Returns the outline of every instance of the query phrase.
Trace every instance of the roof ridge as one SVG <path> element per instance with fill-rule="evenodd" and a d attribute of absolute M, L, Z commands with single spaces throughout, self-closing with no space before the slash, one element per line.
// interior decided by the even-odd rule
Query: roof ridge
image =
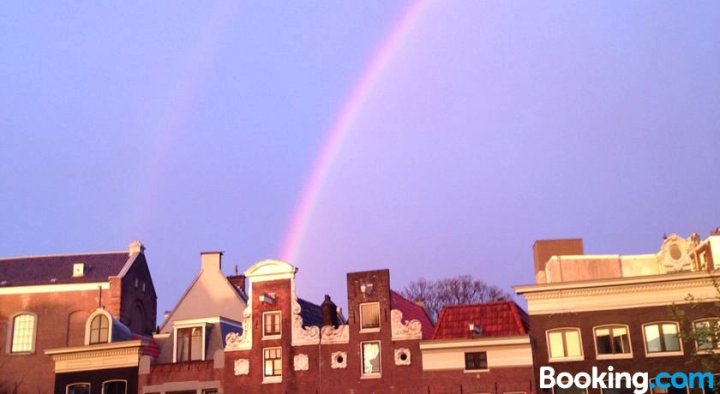
<path fill-rule="evenodd" d="M 474 307 L 478 307 L 495 305 L 511 303 L 515 302 L 511 300 L 496 300 L 496 301 L 467 304 L 457 304 L 447 305 L 443 306 L 443 309 L 448 308 Z"/>
<path fill-rule="evenodd" d="M 39 255 L 28 255 L 20 256 L 4 257 L 0 257 L 0 262 L 10 260 L 28 259 L 45 258 L 60 257 L 81 256 L 97 255 L 120 254 L 128 254 L 127 250 L 122 251 L 116 251 L 94 252 L 68 253 L 55 254 Z"/>

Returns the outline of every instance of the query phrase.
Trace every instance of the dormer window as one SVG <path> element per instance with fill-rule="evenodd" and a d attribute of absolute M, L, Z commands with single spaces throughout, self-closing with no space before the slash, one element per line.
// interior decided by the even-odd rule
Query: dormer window
<path fill-rule="evenodd" d="M 203 360 L 204 358 L 203 339 L 204 335 L 202 326 L 197 326 L 193 327 L 176 328 L 176 362 L 181 362 Z"/>
<path fill-rule="evenodd" d="M 105 343 L 109 342 L 109 329 L 110 325 L 109 320 L 105 315 L 99 314 L 92 319 L 90 326 L 90 337 L 89 342 L 90 344 Z"/>
<path fill-rule="evenodd" d="M 108 312 L 103 309 L 98 309 L 90 315 L 86 323 L 85 345 L 108 343 L 112 342 L 112 317 Z"/>

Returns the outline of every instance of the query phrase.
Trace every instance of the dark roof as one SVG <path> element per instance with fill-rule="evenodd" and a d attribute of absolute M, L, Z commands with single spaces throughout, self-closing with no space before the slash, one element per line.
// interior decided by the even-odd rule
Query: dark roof
<path fill-rule="evenodd" d="M 303 320 L 303 327 L 312 326 L 323 327 L 323 318 L 322 311 L 321 307 L 317 305 L 302 299 L 298 298 L 298 303 L 301 308 L 300 315 Z"/>
<path fill-rule="evenodd" d="M 129 258 L 128 251 L 122 252 L 65 255 L 6 258 L 0 259 L 0 287 L 37 285 L 100 282 L 106 282 L 110 276 L 117 276 Z M 73 277 L 73 267 L 74 263 L 84 263 L 84 277 Z"/>
<path fill-rule="evenodd" d="M 495 337 L 525 335 L 528 333 L 528 315 L 514 301 L 501 301 L 492 303 L 468 305 L 445 306 L 441 311 L 432 338 L 437 339 L 467 339 L 474 338 L 469 328 L 469 323 L 481 328 L 480 337 Z"/>
<path fill-rule="evenodd" d="M 391 299 L 390 297 L 391 309 L 400 310 L 403 314 L 402 321 L 405 322 L 409 320 L 417 320 L 421 323 L 423 339 L 428 339 L 432 336 L 433 330 L 433 325 L 425 309 L 413 302 L 405 298 L 398 293 L 392 290 L 390 290 Z"/>

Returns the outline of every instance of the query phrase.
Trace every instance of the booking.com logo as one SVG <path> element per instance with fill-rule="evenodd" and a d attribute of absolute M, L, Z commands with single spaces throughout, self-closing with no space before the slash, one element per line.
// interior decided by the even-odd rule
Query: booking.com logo
<path fill-rule="evenodd" d="M 581 372 L 574 374 L 567 372 L 561 372 L 556 376 L 554 368 L 543 365 L 540 369 L 540 388 L 560 388 L 564 389 L 573 388 L 585 389 L 589 388 L 598 389 L 617 389 L 621 388 L 632 389 L 635 394 L 647 393 L 652 388 L 664 389 L 677 388 L 681 389 L 688 388 L 714 388 L 714 376 L 708 372 L 673 372 L 660 372 L 651 379 L 648 372 L 616 372 L 612 366 L 608 367 L 606 371 L 600 372 L 597 367 L 593 366 L 590 372 Z"/>

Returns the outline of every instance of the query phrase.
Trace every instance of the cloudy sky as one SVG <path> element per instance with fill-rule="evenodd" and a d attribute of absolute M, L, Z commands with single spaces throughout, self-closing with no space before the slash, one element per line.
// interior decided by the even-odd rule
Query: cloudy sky
<path fill-rule="evenodd" d="M 297 267 L 300 296 L 319 303 L 326 292 L 345 304 L 345 272 L 389 267 L 393 287 L 400 290 L 409 280 L 469 274 L 504 288 L 533 281 L 531 246 L 539 238 L 584 237 L 587 253 L 644 253 L 658 251 L 664 233 L 706 235 L 720 223 L 720 2 L 530 2 L 512 1 L 202 2 L 53 2 L 5 1 L 0 8 L 0 256 L 119 250 L 136 238 L 145 244 L 162 311 L 172 307 L 199 269 L 199 252 L 223 249 L 225 272 L 242 271 L 260 259 L 284 257 Z"/>

